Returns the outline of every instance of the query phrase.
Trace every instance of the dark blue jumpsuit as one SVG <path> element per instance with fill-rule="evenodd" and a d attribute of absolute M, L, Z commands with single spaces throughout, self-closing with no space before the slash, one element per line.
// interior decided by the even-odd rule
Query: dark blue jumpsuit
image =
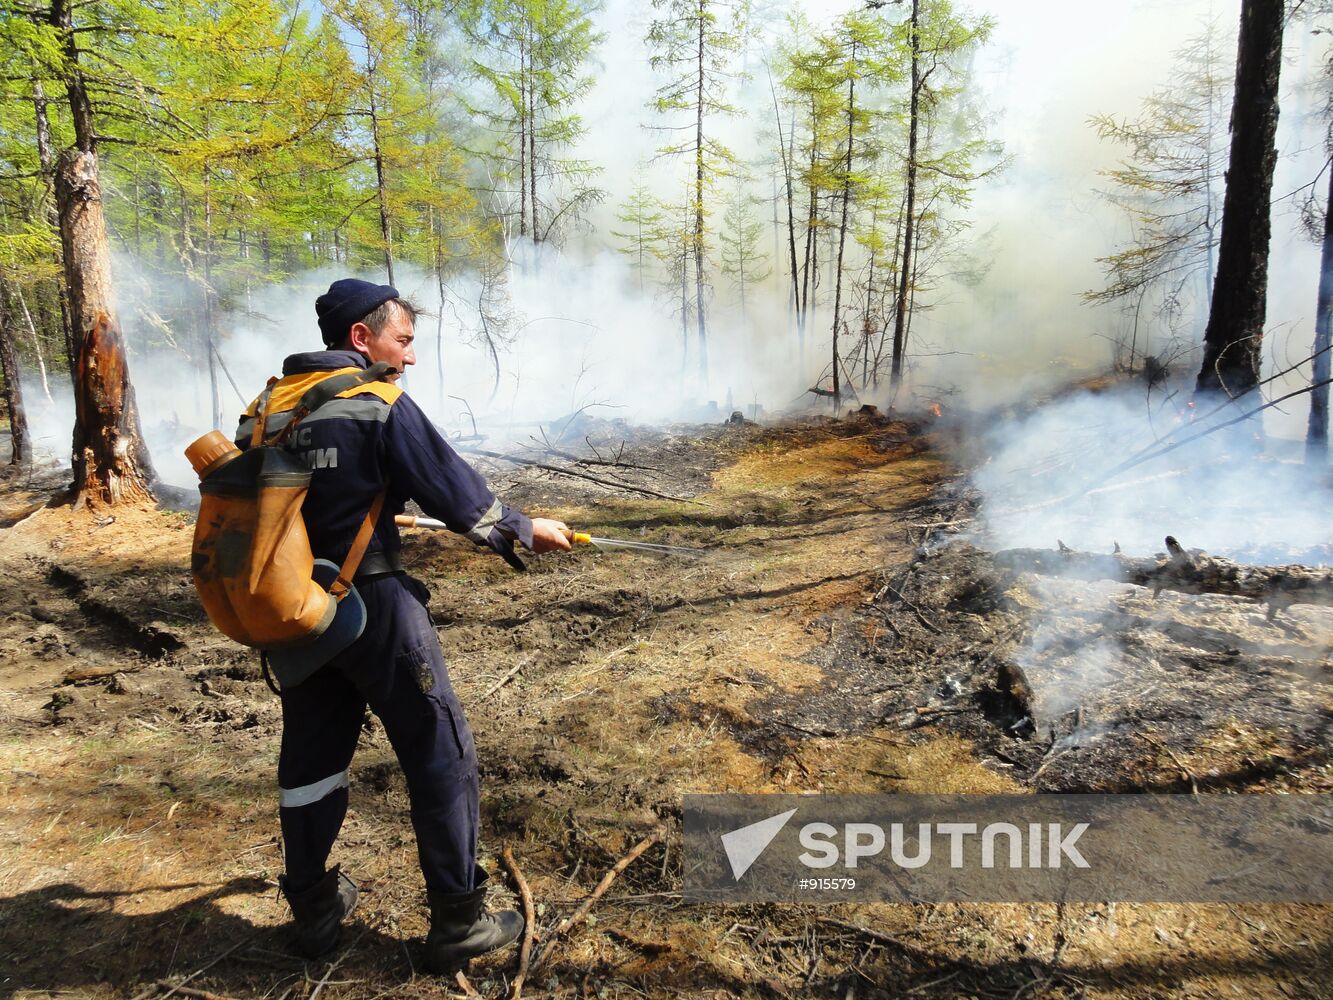
<path fill-rule="evenodd" d="M 283 728 L 278 774 L 287 881 L 297 892 L 321 879 L 348 803 L 348 773 L 367 705 L 380 718 L 407 780 L 421 866 L 428 888 L 451 894 L 473 890 L 479 820 L 477 762 L 472 733 L 453 689 L 427 609 L 428 591 L 420 582 L 400 571 L 358 578 L 355 585 L 367 608 L 367 626 L 359 639 L 305 681 L 282 692 Z M 305 454 L 314 471 L 303 513 L 314 555 L 340 564 L 377 493 L 387 488 L 386 501 L 367 553 L 396 553 L 401 543 L 393 518 L 410 498 L 453 530 L 506 555 L 516 539 L 531 549 L 533 528 L 527 516 L 498 502 L 480 475 L 458 456 L 409 397 L 401 395 L 391 404 L 370 392 L 329 401 L 301 422 L 294 450 Z M 358 352 L 322 351 L 287 357 L 283 377 L 369 364 Z M 248 443 L 253 418 L 243 418 L 236 438 Z M 268 428 L 287 419 L 281 413 L 269 415 Z"/>

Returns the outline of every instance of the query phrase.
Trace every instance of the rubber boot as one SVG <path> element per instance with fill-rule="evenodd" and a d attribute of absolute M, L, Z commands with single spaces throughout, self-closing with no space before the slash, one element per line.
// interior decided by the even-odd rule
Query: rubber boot
<path fill-rule="evenodd" d="M 335 866 L 312 886 L 294 894 L 288 887 L 285 877 L 280 879 L 280 886 L 289 903 L 295 920 L 298 948 L 306 958 L 315 958 L 330 951 L 338 944 L 341 920 L 355 908 L 359 893 L 356 885 Z"/>
<path fill-rule="evenodd" d="M 467 893 L 450 894 L 428 889 L 427 896 L 431 912 L 431 925 L 425 944 L 425 965 L 429 972 L 446 973 L 460 969 L 468 960 L 489 951 L 503 947 L 515 941 L 524 930 L 524 919 L 517 911 L 506 910 L 493 913 L 483 912 L 487 874 L 478 868 L 475 890 Z"/>

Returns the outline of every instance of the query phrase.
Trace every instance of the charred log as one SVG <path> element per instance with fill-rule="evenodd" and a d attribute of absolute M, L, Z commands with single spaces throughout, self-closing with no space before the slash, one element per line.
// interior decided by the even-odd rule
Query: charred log
<path fill-rule="evenodd" d="M 994 554 L 995 565 L 1016 572 L 1028 572 L 1085 580 L 1108 579 L 1153 589 L 1155 594 L 1163 589 L 1192 594 L 1223 594 L 1269 603 L 1271 611 L 1293 604 L 1333 605 L 1333 571 L 1301 565 L 1268 567 L 1247 565 L 1209 555 L 1201 550 L 1185 550 L 1174 537 L 1166 536 L 1167 553 L 1154 558 L 1130 558 L 1118 552 L 1108 555 L 1079 552 L 1062 545 L 1058 550 L 1023 548 L 1004 550 Z"/>

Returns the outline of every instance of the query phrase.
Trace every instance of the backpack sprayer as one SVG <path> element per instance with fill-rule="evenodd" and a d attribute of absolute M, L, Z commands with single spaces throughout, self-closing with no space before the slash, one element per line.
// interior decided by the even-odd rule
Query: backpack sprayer
<path fill-rule="evenodd" d="M 700 549 L 594 536 L 588 533 L 572 531 L 567 535 L 572 545 L 592 545 L 598 547 L 619 547 L 663 554 L 703 555 L 704 550 Z M 409 528 L 415 527 L 435 529 L 445 529 L 447 525 L 436 519 L 406 515 L 396 515 L 395 522 L 398 526 Z"/>

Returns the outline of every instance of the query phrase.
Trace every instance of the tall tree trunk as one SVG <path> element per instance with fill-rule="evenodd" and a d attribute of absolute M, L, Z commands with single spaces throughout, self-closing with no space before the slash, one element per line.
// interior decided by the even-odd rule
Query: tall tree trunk
<path fill-rule="evenodd" d="M 698 9 L 696 125 L 696 145 L 694 223 L 695 297 L 700 376 L 706 387 L 708 377 L 708 354 L 706 338 L 704 260 L 704 140 L 705 26 L 707 18 L 707 0 L 699 0 Z"/>
<path fill-rule="evenodd" d="M 204 229 L 203 240 L 203 329 L 208 361 L 212 410 L 212 427 L 223 427 L 220 389 L 217 368 L 219 358 L 216 340 L 215 301 L 212 279 L 213 215 L 209 168 L 205 165 L 203 172 Z"/>
<path fill-rule="evenodd" d="M 21 286 L 15 285 L 15 294 L 23 314 L 26 325 L 33 343 L 34 353 L 38 365 L 40 381 L 44 396 L 48 403 L 53 402 L 50 391 L 47 370 L 39 333 L 27 305 Z"/>
<path fill-rule="evenodd" d="M 1333 373 L 1333 166 L 1329 166 L 1329 198 L 1326 208 L 1316 315 L 1316 330 L 1313 348 L 1314 360 L 1313 384 L 1307 435 L 1305 460 L 1308 465 L 1327 463 L 1329 412 L 1329 380 Z"/>
<path fill-rule="evenodd" d="M 1259 383 L 1270 239 L 1270 194 L 1277 156 L 1275 144 L 1284 13 L 1284 0 L 1243 0 L 1242 4 L 1232 122 L 1232 137 L 1223 210 L 1220 249 L 1205 340 L 1203 361 L 1196 383 L 1196 393 L 1225 393 L 1233 397 L 1254 388 Z"/>
<path fill-rule="evenodd" d="M 79 65 L 79 55 L 67 0 L 52 0 L 51 21 L 62 34 L 67 63 L 63 70 L 77 145 L 61 154 L 55 169 L 55 192 L 72 334 L 75 411 L 72 448 L 74 506 L 153 499 L 148 484 L 156 477 L 140 428 L 135 397 L 115 309 L 106 227 L 97 164 L 92 108 Z"/>
<path fill-rule="evenodd" d="M 46 220 L 55 229 L 59 223 L 55 202 L 51 194 L 54 185 L 55 157 L 52 144 L 48 112 L 48 103 L 41 80 L 34 77 L 33 84 L 34 120 L 39 163 L 47 190 L 44 200 Z M 62 278 L 57 276 L 54 280 L 55 292 L 59 305 L 60 327 L 69 362 L 69 368 L 72 378 L 74 358 L 73 346 L 74 340 L 70 324 L 66 289 Z M 43 363 L 43 385 L 49 400 L 45 369 Z M 55 253 L 55 263 L 59 270 L 61 263 L 59 254 Z"/>
<path fill-rule="evenodd" d="M 375 169 L 381 233 L 384 244 L 384 253 L 388 283 L 394 285 L 394 276 L 391 237 L 391 226 L 385 186 L 385 176 L 377 111 L 374 93 L 374 68 L 368 74 L 369 108 L 372 128 L 373 156 Z"/>
<path fill-rule="evenodd" d="M 75 367 L 75 418 L 72 457 L 76 506 L 150 500 L 149 483 L 156 477 L 140 429 L 136 403 L 114 305 L 110 261 L 95 152 L 72 148 L 61 154 L 56 176 L 56 192 L 66 279 L 74 328 L 80 331 Z"/>
<path fill-rule="evenodd" d="M 871 339 L 874 327 L 872 320 L 872 313 L 875 294 L 875 275 L 876 253 L 873 248 L 869 254 L 865 304 L 862 322 L 863 350 L 863 358 L 861 384 L 863 390 L 868 389 L 870 382 L 870 355 Z M 877 198 L 872 211 L 871 232 L 878 232 L 879 210 L 879 203 Z"/>
<path fill-rule="evenodd" d="M 520 204 L 520 236 L 526 236 L 528 232 L 527 183 L 527 134 L 529 126 L 528 117 L 527 81 L 528 65 L 527 46 L 525 40 L 520 39 L 519 96 L 520 100 L 518 149 L 520 174 L 519 182 Z"/>
<path fill-rule="evenodd" d="M 855 74 L 853 69 L 849 77 L 849 85 L 847 111 L 847 145 L 844 166 L 843 191 L 838 247 L 834 277 L 835 291 L 832 330 L 833 399 L 835 410 L 840 404 L 840 387 L 839 330 L 845 241 L 847 232 L 852 175 L 854 140 L 854 92 Z M 854 42 L 851 49 L 851 61 L 854 67 L 856 56 L 856 47 Z"/>
<path fill-rule="evenodd" d="M 31 447 L 20 379 L 15 341 L 13 318 L 2 290 L 0 290 L 0 373 L 4 378 L 3 396 L 10 424 L 11 453 L 10 466 L 25 466 L 31 462 Z"/>
<path fill-rule="evenodd" d="M 901 381 L 904 360 L 910 280 L 913 268 L 912 255 L 915 236 L 915 193 L 917 169 L 919 117 L 919 101 L 921 85 L 920 66 L 919 0 L 912 0 L 910 27 L 911 65 L 911 84 L 905 210 L 900 268 L 900 282 L 896 306 L 891 368 L 891 386 L 896 390 Z"/>
<path fill-rule="evenodd" d="M 784 140 L 779 106 L 775 89 L 770 75 L 770 88 L 773 96 L 781 159 L 783 168 L 787 213 L 787 227 L 792 289 L 790 301 L 797 316 L 798 350 L 798 363 L 801 359 L 804 348 L 803 328 L 799 314 L 800 302 L 800 289 L 798 271 L 794 217 L 793 171 L 791 158 Z"/>
<path fill-rule="evenodd" d="M 680 310 L 681 318 L 682 346 L 682 355 L 681 370 L 683 379 L 687 369 L 688 361 L 689 328 L 688 319 L 688 267 L 690 256 L 687 248 L 683 244 L 681 254 Z"/>
<path fill-rule="evenodd" d="M 818 204 L 814 175 L 817 147 L 817 112 L 812 96 L 810 109 L 811 147 L 808 167 L 810 180 L 808 191 L 808 205 L 800 290 L 798 297 L 798 332 L 802 353 L 804 348 L 804 336 L 807 328 L 812 276 L 812 256 L 815 240 Z"/>
<path fill-rule="evenodd" d="M 541 238 L 539 223 L 537 195 L 536 121 L 535 52 L 535 38 L 534 43 L 530 48 L 529 65 L 529 114 L 528 137 L 529 149 L 528 153 L 529 171 L 529 196 L 532 225 L 532 236 L 534 243 L 539 242 Z"/>

